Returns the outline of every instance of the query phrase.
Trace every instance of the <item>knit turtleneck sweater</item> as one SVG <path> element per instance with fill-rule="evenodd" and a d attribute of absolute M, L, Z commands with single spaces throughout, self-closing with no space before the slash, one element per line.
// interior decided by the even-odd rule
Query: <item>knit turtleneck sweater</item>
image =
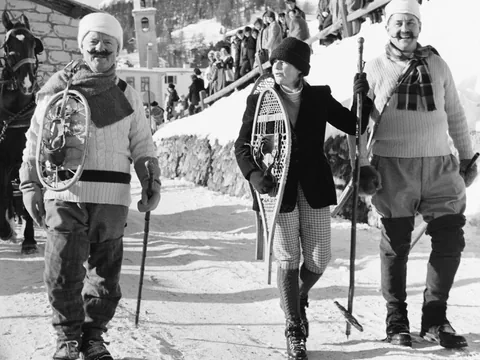
<path fill-rule="evenodd" d="M 144 114 L 141 95 L 130 86 L 126 86 L 125 95 L 134 111 L 132 114 L 115 123 L 99 128 L 92 121 L 90 124 L 87 153 L 84 170 L 97 170 L 112 171 L 131 174 L 131 164 L 144 157 L 155 157 L 155 151 L 149 123 Z M 130 184 L 100 182 L 78 181 L 66 191 L 57 191 L 45 190 L 44 199 L 56 199 L 71 202 L 122 205 L 129 206 L 131 202 Z M 39 132 L 39 119 L 45 112 L 46 106 L 51 96 L 44 96 L 38 98 L 36 110 L 32 119 L 30 127 L 26 134 L 27 144 L 23 154 L 23 163 L 20 173 L 22 183 L 38 182 L 34 166 L 36 147 Z"/>
<path fill-rule="evenodd" d="M 294 129 L 296 124 L 301 101 L 301 94 L 303 89 L 303 85 L 295 91 L 290 91 L 281 86 L 280 85 L 281 92 L 280 90 L 280 95 L 285 105 L 285 109 L 288 115 L 291 124 Z"/>
<path fill-rule="evenodd" d="M 374 140 L 373 154 L 385 157 L 414 158 L 423 157 L 444 156 L 452 153 L 449 143 L 449 136 L 453 141 L 453 143 L 459 154 L 460 159 L 470 159 L 474 154 L 464 111 L 460 103 L 458 95 L 450 69 L 442 58 L 433 54 L 426 59 L 432 82 L 434 100 L 437 109 L 433 111 L 427 111 L 422 108 L 416 111 L 397 109 L 397 95 L 395 94 L 389 98 L 406 63 L 390 61 L 385 54 L 367 63 L 364 70 L 367 76 L 371 91 L 374 96 L 374 106 L 371 116 L 372 120 L 376 122 L 381 118 Z M 364 149 L 360 164 L 365 166 L 369 163 Z M 367 141 L 363 141 L 364 146 Z"/>

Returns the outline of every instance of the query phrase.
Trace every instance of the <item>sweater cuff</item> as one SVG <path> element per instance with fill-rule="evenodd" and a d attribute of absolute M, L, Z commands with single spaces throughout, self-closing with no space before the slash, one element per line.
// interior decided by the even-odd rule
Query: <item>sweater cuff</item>
<path fill-rule="evenodd" d="M 21 166 L 19 171 L 20 183 L 20 190 L 23 192 L 24 189 L 31 189 L 32 184 L 36 185 L 41 188 L 42 186 L 41 182 L 38 176 L 35 163 L 35 160 L 28 160 L 30 161 L 23 162 Z"/>

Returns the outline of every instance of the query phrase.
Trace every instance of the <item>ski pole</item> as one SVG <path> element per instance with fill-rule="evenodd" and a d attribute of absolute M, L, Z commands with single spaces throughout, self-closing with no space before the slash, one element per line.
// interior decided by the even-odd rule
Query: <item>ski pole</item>
<path fill-rule="evenodd" d="M 424 224 L 422 225 L 423 227 L 422 228 L 418 234 L 412 242 L 410 249 L 411 251 L 413 248 L 417 243 L 426 231 L 427 227 L 428 224 Z M 465 170 L 466 172 L 473 166 L 480 155 L 480 153 L 478 152 L 476 152 L 468 164 Z"/>
<path fill-rule="evenodd" d="M 348 309 L 346 310 L 337 302 L 334 303 L 340 310 L 345 318 L 346 322 L 346 329 L 345 333 L 347 337 L 350 335 L 351 325 L 363 332 L 363 327 L 358 322 L 352 314 L 353 308 L 354 289 L 355 283 L 355 268 L 356 246 L 356 218 L 358 202 L 359 172 L 359 166 L 361 146 L 360 147 L 363 109 L 363 94 L 357 94 L 357 113 L 356 136 L 356 152 L 354 170 L 352 177 L 352 192 L 353 197 L 352 206 L 351 234 L 350 253 L 350 279 L 348 297 Z M 363 45 L 364 41 L 363 37 L 358 37 L 358 73 L 363 74 Z"/>
<path fill-rule="evenodd" d="M 144 232 L 142 258 L 140 272 L 139 286 L 137 300 L 137 304 L 135 318 L 135 326 L 138 327 L 139 316 L 144 275 L 146 259 L 149 229 L 150 215 L 150 211 L 145 212 Z M 152 196 L 153 178 L 154 169 L 153 168 L 153 164 L 149 159 L 145 164 L 148 174 L 148 178 L 147 195 L 149 198 Z"/>

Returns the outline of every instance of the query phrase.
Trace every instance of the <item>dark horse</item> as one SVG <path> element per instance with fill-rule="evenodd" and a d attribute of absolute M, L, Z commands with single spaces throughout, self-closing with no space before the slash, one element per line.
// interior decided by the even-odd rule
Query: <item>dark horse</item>
<path fill-rule="evenodd" d="M 5 11 L 2 16 L 2 22 L 6 30 L 5 40 L 3 44 L 4 56 L 0 58 L 1 73 L 0 88 L 0 240 L 15 240 L 15 231 L 12 227 L 15 216 L 20 222 L 25 221 L 24 239 L 22 243 L 22 253 L 27 254 L 35 253 L 37 249 L 37 244 L 34 238 L 34 226 L 32 218 L 24 208 L 21 193 L 18 189 L 19 181 L 19 171 L 22 161 L 22 154 L 26 144 L 25 134 L 30 125 L 31 118 L 35 109 L 35 92 L 38 87 L 36 77 L 38 65 L 37 54 L 43 51 L 43 43 L 31 33 L 28 19 L 22 14 L 19 22 L 13 23 L 9 14 Z"/>

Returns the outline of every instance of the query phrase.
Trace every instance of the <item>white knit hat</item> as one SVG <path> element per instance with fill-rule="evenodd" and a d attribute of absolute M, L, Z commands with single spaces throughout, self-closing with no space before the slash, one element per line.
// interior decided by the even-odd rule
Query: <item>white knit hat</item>
<path fill-rule="evenodd" d="M 386 20 L 387 22 L 393 14 L 410 14 L 416 16 L 421 21 L 420 8 L 419 4 L 417 0 L 393 0 L 385 6 Z"/>
<path fill-rule="evenodd" d="M 82 46 L 82 42 L 84 38 L 88 32 L 93 31 L 100 32 L 109 35 L 113 37 L 118 41 L 119 47 L 119 52 L 123 47 L 123 30 L 121 25 L 117 19 L 113 16 L 106 13 L 97 12 L 95 13 L 91 13 L 85 16 L 81 19 L 79 23 L 78 34 L 78 44 L 80 49 Z"/>

